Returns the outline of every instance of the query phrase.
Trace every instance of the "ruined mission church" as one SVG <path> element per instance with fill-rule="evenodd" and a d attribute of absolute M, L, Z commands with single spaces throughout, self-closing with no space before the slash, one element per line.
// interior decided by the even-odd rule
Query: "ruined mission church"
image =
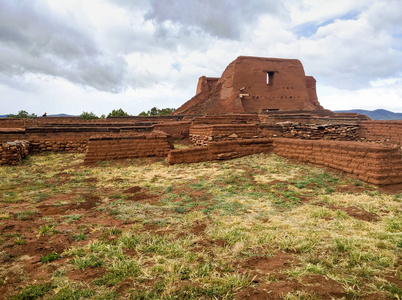
<path fill-rule="evenodd" d="M 199 78 L 196 95 L 175 111 L 175 115 L 238 113 L 263 113 L 267 111 L 284 110 L 324 110 L 317 100 L 316 87 L 316 80 L 311 76 L 306 76 L 301 62 L 296 59 L 265 58 L 244 56 L 240 56 L 230 63 L 220 78 L 207 77 L 203 76 Z"/>
<path fill-rule="evenodd" d="M 300 60 L 241 56 L 228 65 L 220 78 L 200 77 L 195 96 L 168 116 L 139 116 L 117 117 L 85 121 L 79 117 L 48 117 L 29 119 L 0 118 L 0 165 L 14 165 L 31 152 L 85 152 L 84 163 L 88 165 L 101 161 L 147 157 L 166 157 L 168 164 L 187 163 L 231 159 L 258 153 L 269 153 L 338 170 L 360 180 L 378 185 L 402 185 L 402 121 L 372 121 L 366 116 L 353 113 L 335 113 L 322 107 L 317 100 L 315 78 L 306 75 Z M 185 149 L 174 149 L 174 141 L 184 140 L 193 146 Z"/>

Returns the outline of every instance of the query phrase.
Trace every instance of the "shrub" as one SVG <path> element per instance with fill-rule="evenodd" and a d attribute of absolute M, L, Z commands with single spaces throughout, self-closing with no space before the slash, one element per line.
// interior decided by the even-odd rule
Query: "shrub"
<path fill-rule="evenodd" d="M 16 115 L 12 114 L 7 115 L 8 118 L 36 118 L 37 116 L 38 115 L 34 114 L 35 113 L 30 114 L 26 111 L 22 110 L 20 111 Z"/>
<path fill-rule="evenodd" d="M 152 116 L 165 115 L 169 115 L 176 109 L 172 108 L 167 108 L 159 109 L 155 107 L 152 108 L 152 109 L 146 112 L 144 111 L 139 114 L 139 116 Z"/>
<path fill-rule="evenodd" d="M 79 116 L 84 120 L 98 119 L 99 117 L 92 112 L 84 112 Z"/>
<path fill-rule="evenodd" d="M 108 117 L 120 117 L 129 116 L 129 114 L 120 108 L 121 109 L 116 110 L 112 110 L 112 112 L 108 114 L 107 118 Z"/>

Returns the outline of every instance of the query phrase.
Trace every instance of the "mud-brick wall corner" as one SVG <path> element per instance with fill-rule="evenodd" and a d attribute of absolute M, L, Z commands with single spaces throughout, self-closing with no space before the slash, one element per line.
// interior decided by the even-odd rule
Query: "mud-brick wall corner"
<path fill-rule="evenodd" d="M 27 156 L 30 150 L 30 143 L 27 141 L 16 141 L 12 142 L 9 142 L 0 144 L 0 165 L 16 165 L 16 164 Z"/>
<path fill-rule="evenodd" d="M 166 157 L 171 149 L 172 147 L 168 141 L 169 135 L 160 131 L 155 131 L 150 133 L 132 134 L 110 134 L 94 136 L 89 139 L 88 145 L 84 160 L 84 163 L 93 163 L 99 161 L 106 161 L 111 160 L 135 158 L 156 156 L 157 157 Z"/>
<path fill-rule="evenodd" d="M 258 153 L 268 153 L 272 152 L 272 139 L 262 138 L 258 139 L 250 139 L 230 141 L 216 142 L 208 144 L 206 147 L 197 147 L 186 149 L 171 150 L 167 158 L 169 164 L 188 163 L 193 163 L 216 160 L 223 160 L 237 158 Z"/>
<path fill-rule="evenodd" d="M 402 148 L 402 120 L 398 121 L 369 121 L 361 122 L 360 125 L 359 135 L 363 140 L 376 142 L 378 143 L 393 144 L 398 145 Z"/>
<path fill-rule="evenodd" d="M 402 183 L 402 160 L 397 146 L 388 146 L 371 143 L 336 141 L 307 140 L 278 138 L 274 140 L 274 151 L 277 155 L 315 164 L 325 166 L 343 171 L 355 178 L 359 179 L 366 182 L 378 185 L 385 185 Z"/>

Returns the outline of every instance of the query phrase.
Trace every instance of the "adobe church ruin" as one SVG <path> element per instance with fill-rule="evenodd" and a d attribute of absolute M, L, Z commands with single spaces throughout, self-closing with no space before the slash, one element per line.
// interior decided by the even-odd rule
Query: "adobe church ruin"
<path fill-rule="evenodd" d="M 16 164 L 30 152 L 57 151 L 86 153 L 84 163 L 92 163 L 96 161 L 138 157 L 159 156 L 166 157 L 170 164 L 230 159 L 252 154 L 273 152 L 278 155 L 340 170 L 355 178 L 378 185 L 402 184 L 402 121 L 371 121 L 367 116 L 350 113 L 336 113 L 322 108 L 318 101 L 315 88 L 315 78 L 306 75 L 300 60 L 240 56 L 227 67 L 220 78 L 200 77 L 196 96 L 184 104 L 170 116 L 109 118 L 85 121 L 78 117 L 51 117 L 31 119 L 0 118 L 0 164 Z M 185 139 L 193 142 L 193 148 L 174 150 L 173 139 Z"/>
<path fill-rule="evenodd" d="M 228 65 L 220 78 L 200 77 L 198 82 L 196 95 L 174 112 L 175 115 L 186 114 L 203 114 L 236 113 L 250 112 L 259 113 L 272 110 L 322 110 L 323 108 L 318 101 L 316 91 L 316 82 L 314 77 L 305 75 L 303 66 L 299 60 L 294 59 L 263 58 L 259 57 L 241 56 Z"/>

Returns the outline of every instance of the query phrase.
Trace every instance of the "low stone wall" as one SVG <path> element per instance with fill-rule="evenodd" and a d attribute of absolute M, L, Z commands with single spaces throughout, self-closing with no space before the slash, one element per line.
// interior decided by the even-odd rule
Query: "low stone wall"
<path fill-rule="evenodd" d="M 173 150 L 169 152 L 168 159 L 169 164 L 186 163 L 192 163 L 215 160 L 223 160 L 236 158 L 259 153 L 268 153 L 273 151 L 272 145 L 273 145 L 272 139 L 248 139 L 246 140 L 228 141 L 211 143 L 205 147 L 196 147 L 187 149 Z"/>
<path fill-rule="evenodd" d="M 15 165 L 20 161 L 27 156 L 30 150 L 30 145 L 28 141 L 15 141 L 13 142 L 9 142 L 1 144 L 0 145 L 0 165 Z"/>
<path fill-rule="evenodd" d="M 287 138 L 294 138 L 303 139 L 318 140 L 322 139 L 327 140 L 353 141 L 357 141 L 359 138 L 358 132 L 359 130 L 359 125 L 355 124 L 303 124 L 295 124 L 292 122 L 284 122 L 279 124 L 282 128 L 282 137 Z"/>
<path fill-rule="evenodd" d="M 145 157 L 153 157 L 151 156 L 162 157 L 167 156 L 169 152 L 172 148 L 168 141 L 168 135 L 163 132 L 157 131 L 152 133 L 124 134 L 113 134 L 93 136 L 89 140 L 87 149 L 84 160 L 84 163 L 93 163 L 99 161 Z"/>
<path fill-rule="evenodd" d="M 378 142 L 376 143 L 394 144 L 399 145 L 401 148 L 402 144 L 402 121 L 368 121 L 366 122 L 361 122 L 360 125 L 359 135 L 363 140 L 367 141 Z"/>
<path fill-rule="evenodd" d="M 378 185 L 385 185 L 402 183 L 402 163 L 401 156 L 398 151 L 397 147 L 389 147 L 382 145 L 367 143 L 352 142 L 312 140 L 288 139 L 279 138 L 274 140 L 274 152 L 278 155 L 285 157 L 328 167 L 344 171 L 350 175 L 363 181 Z"/>
<path fill-rule="evenodd" d="M 227 140 L 255 138 L 259 135 L 259 128 L 257 125 L 249 124 L 220 124 L 218 125 L 191 125 L 189 132 L 189 138 L 195 145 L 204 146 L 211 142 Z"/>
<path fill-rule="evenodd" d="M 159 124 L 154 125 L 152 126 L 154 130 L 157 130 L 162 131 L 168 134 L 174 139 L 185 139 L 189 137 L 189 131 L 191 123 L 191 121 L 179 121 L 177 122 L 167 122 Z"/>
<path fill-rule="evenodd" d="M 359 114 L 353 113 L 335 113 L 331 111 L 327 110 L 307 111 L 272 111 L 264 112 L 258 116 L 262 123 L 273 125 L 277 123 L 289 121 L 294 123 L 307 124 L 348 124 L 352 125 L 355 124 L 359 124 L 360 122 L 370 120 L 367 116 Z"/>

